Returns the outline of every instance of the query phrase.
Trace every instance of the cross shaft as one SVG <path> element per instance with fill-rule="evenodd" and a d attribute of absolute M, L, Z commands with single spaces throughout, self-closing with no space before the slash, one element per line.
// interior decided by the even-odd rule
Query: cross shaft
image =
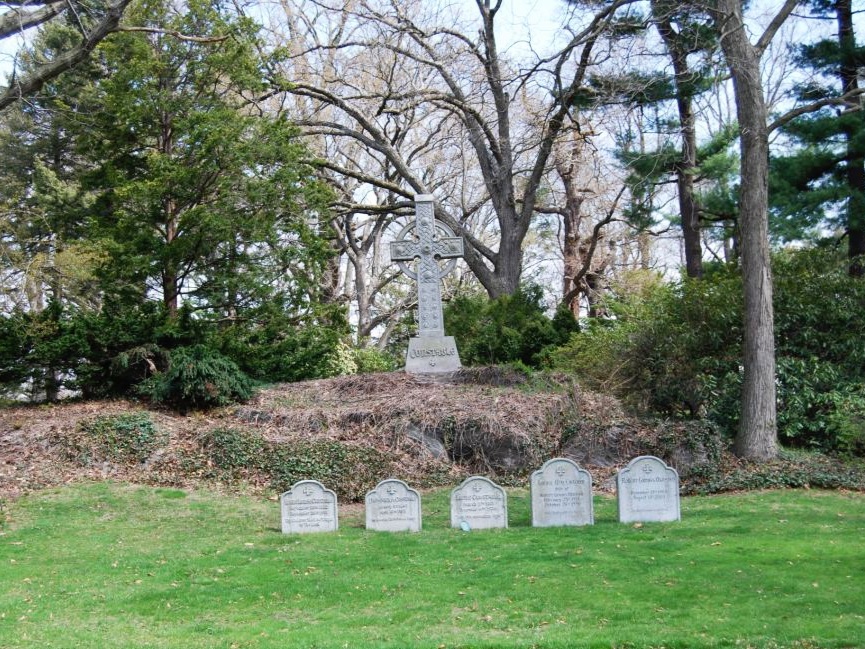
<path fill-rule="evenodd" d="M 416 213 L 414 228 L 415 239 L 402 238 L 390 244 L 391 261 L 400 262 L 401 269 L 418 282 L 419 337 L 440 337 L 444 335 L 440 281 L 450 270 L 449 266 L 443 270 L 439 267 L 438 259 L 455 259 L 463 255 L 463 240 L 459 237 L 440 237 L 437 233 L 437 227 L 450 233 L 448 228 L 434 219 L 434 200 L 432 194 L 415 195 Z M 417 271 L 413 271 L 404 263 L 418 258 Z M 408 227 L 401 235 L 407 234 Z"/>

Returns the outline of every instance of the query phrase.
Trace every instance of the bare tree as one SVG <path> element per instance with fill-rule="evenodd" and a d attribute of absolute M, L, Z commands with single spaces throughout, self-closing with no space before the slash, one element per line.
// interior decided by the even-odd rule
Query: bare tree
<path fill-rule="evenodd" d="M 617 217 L 620 200 L 626 189 L 625 181 L 605 166 L 605 159 L 589 141 L 596 133 L 589 128 L 582 132 L 572 131 L 569 140 L 560 142 L 556 147 L 553 157 L 558 182 L 550 186 L 552 197 L 537 208 L 539 212 L 557 214 L 561 229 L 559 236 L 562 260 L 562 303 L 577 317 L 584 311 L 591 317 L 600 316 L 599 305 L 612 276 L 618 270 L 616 262 L 616 247 L 631 238 L 635 232 L 625 224 L 617 230 L 611 229 L 613 224 L 621 220 Z"/>
<path fill-rule="evenodd" d="M 415 0 L 356 0 L 334 3 L 324 0 L 307 0 L 305 14 L 344 15 L 343 29 L 323 40 L 320 28 L 308 30 L 308 46 L 297 54 L 283 70 L 285 92 L 308 100 L 306 117 L 300 121 L 308 133 L 361 142 L 366 151 L 393 169 L 390 177 L 374 176 L 342 161 L 327 160 L 324 164 L 331 172 L 392 193 L 396 209 L 404 209 L 418 192 L 437 195 L 436 216 L 466 239 L 466 263 L 492 298 L 518 290 L 523 268 L 523 245 L 541 202 L 539 191 L 552 167 L 551 153 L 556 142 L 572 127 L 572 107 L 588 69 L 598 61 L 597 46 L 614 14 L 634 0 L 618 0 L 583 18 L 581 27 L 570 32 L 568 41 L 555 56 L 540 59 L 521 69 L 500 52 L 495 23 L 502 1 L 476 0 L 476 32 L 454 26 L 462 24 L 452 16 L 435 15 L 443 10 Z M 317 53 L 340 51 L 343 68 L 318 79 L 295 75 L 292 65 Z M 389 127 L 394 115 L 414 114 L 414 147 L 396 141 Z M 367 83 L 375 60 L 398 63 L 403 75 L 379 76 L 375 85 Z M 533 122 L 525 119 L 527 97 L 530 105 L 543 95 L 543 103 Z M 479 223 L 490 223 L 490 229 L 477 228 Z"/>
<path fill-rule="evenodd" d="M 354 129 L 353 117 L 337 107 L 299 93 L 279 93 L 280 110 L 303 129 L 311 148 L 318 154 L 317 165 L 337 194 L 332 225 L 335 253 L 327 291 L 333 300 L 349 304 L 359 345 L 387 345 L 389 333 L 416 298 L 396 267 L 388 267 L 387 240 L 400 225 L 396 222 L 412 213 L 413 205 L 398 189 L 401 182 L 399 171 L 391 162 L 393 156 L 384 156 L 361 138 L 345 136 L 346 130 Z M 284 5 L 284 13 L 274 29 L 274 40 L 291 49 L 288 63 L 278 74 L 291 77 L 293 84 L 311 86 L 326 80 L 335 89 L 335 80 L 346 80 L 344 89 L 360 112 L 371 116 L 379 128 L 379 136 L 403 158 L 424 165 L 422 174 L 430 176 L 428 169 L 456 169 L 436 176 L 441 183 L 460 172 L 447 153 L 455 147 L 452 129 L 442 127 L 442 117 L 422 103 L 394 99 L 408 94 L 423 72 L 403 63 L 394 51 L 355 47 L 344 40 L 354 34 L 356 17 L 350 11 L 321 11 L 313 4 Z"/>

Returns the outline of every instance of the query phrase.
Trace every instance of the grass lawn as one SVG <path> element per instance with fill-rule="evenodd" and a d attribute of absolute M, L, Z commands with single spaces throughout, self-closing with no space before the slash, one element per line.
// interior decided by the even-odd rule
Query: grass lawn
<path fill-rule="evenodd" d="M 594 527 L 531 529 L 528 491 L 509 490 L 510 529 L 466 532 L 449 529 L 449 490 L 423 494 L 423 532 L 392 534 L 365 531 L 362 507 L 342 507 L 338 533 L 287 537 L 279 532 L 279 503 L 256 498 L 96 482 L 41 492 L 8 505 L 0 539 L 0 648 L 279 648 L 624 647 L 783 647 L 816 648 L 865 647 L 865 494 L 812 491 L 781 491 L 682 499 L 682 522 L 638 525 L 617 524 L 615 499 L 596 495 Z"/>

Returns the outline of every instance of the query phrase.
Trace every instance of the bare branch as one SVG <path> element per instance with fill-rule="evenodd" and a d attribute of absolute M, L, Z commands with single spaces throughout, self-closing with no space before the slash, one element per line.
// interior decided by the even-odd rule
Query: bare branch
<path fill-rule="evenodd" d="M 367 183 L 404 197 L 410 201 L 412 197 L 411 192 L 402 186 L 387 181 L 377 176 L 370 175 L 359 170 L 351 169 L 341 165 L 325 160 L 319 160 L 314 163 L 320 167 L 334 171 L 342 175 L 353 178 L 363 183 Z M 354 205 L 351 210 L 356 212 L 371 213 L 368 207 L 359 205 Z M 374 211 L 378 213 L 383 212 L 378 206 Z"/>
<path fill-rule="evenodd" d="M 585 256 L 582 267 L 572 281 L 575 288 L 562 298 L 562 304 L 569 304 L 580 294 L 580 285 L 590 269 L 600 236 L 601 230 L 613 220 L 619 201 L 626 190 L 626 186 L 623 185 L 620 189 L 605 217 L 595 224 L 592 233 L 590 246 Z"/>
<path fill-rule="evenodd" d="M 0 16 L 0 39 L 8 37 L 14 33 L 23 31 L 41 24 L 51 19 L 65 10 L 65 0 L 54 0 L 47 2 L 39 9 L 27 11 L 23 9 L 13 9 Z"/>
<path fill-rule="evenodd" d="M 114 30 L 120 32 L 137 32 L 158 34 L 171 36 L 181 41 L 206 44 L 223 42 L 230 37 L 227 35 L 221 36 L 203 37 L 188 35 L 172 30 L 168 30 L 156 28 L 146 27 L 124 26 Z"/>
<path fill-rule="evenodd" d="M 800 0 L 787 0 L 775 16 L 758 41 L 755 46 L 757 52 L 757 56 L 761 57 L 763 53 L 770 43 L 780 28 L 796 7 L 800 4 Z"/>
<path fill-rule="evenodd" d="M 849 100 L 861 97 L 865 94 L 865 88 L 857 88 L 837 97 L 829 98 L 825 98 L 799 107 L 789 111 L 769 124 L 768 128 L 769 134 L 782 127 L 794 119 L 802 115 L 814 112 L 826 106 L 838 105 L 847 106 L 850 112 L 860 111 L 862 107 L 858 101 L 854 104 Z"/>
<path fill-rule="evenodd" d="M 39 67 L 26 77 L 13 80 L 12 84 L 0 94 L 0 111 L 19 99 L 38 91 L 44 84 L 83 61 L 104 38 L 116 31 L 124 11 L 131 0 L 118 0 L 113 4 L 108 5 L 106 12 L 101 19 L 78 45 L 49 62 Z"/>

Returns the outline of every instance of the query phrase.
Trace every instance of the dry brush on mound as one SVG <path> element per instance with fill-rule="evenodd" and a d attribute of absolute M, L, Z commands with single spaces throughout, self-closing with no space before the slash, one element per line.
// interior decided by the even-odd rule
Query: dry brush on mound
<path fill-rule="evenodd" d="M 156 484 L 192 486 L 202 482 L 280 492 L 299 479 L 319 479 L 345 499 L 358 500 L 382 478 L 398 477 L 420 488 L 454 484 L 470 474 L 484 474 L 506 485 L 527 486 L 529 473 L 551 457 L 568 456 L 592 471 L 598 488 L 610 490 L 613 473 L 638 454 L 657 454 L 687 475 L 692 467 L 716 461 L 721 451 L 720 437 L 704 425 L 644 421 L 628 415 L 614 398 L 583 391 L 569 379 L 545 377 L 542 385 L 508 369 L 486 368 L 464 370 L 444 381 L 394 372 L 277 385 L 262 390 L 247 404 L 184 416 L 162 411 L 147 411 L 140 404 L 118 401 L 0 409 L 0 493 L 7 495 L 81 478 L 109 478 Z"/>

